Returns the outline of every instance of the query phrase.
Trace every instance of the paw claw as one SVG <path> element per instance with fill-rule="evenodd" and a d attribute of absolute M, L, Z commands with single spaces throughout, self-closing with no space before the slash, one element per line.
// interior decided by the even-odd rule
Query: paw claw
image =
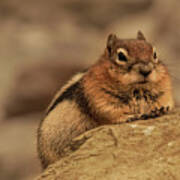
<path fill-rule="evenodd" d="M 141 117 L 142 119 L 147 120 L 150 116 L 147 114 L 143 114 Z"/>

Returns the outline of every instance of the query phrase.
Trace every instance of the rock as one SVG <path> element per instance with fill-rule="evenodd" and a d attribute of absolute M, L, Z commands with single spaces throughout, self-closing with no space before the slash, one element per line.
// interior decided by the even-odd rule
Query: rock
<path fill-rule="evenodd" d="M 4 103 L 5 114 L 6 118 L 27 114 L 44 111 L 50 102 L 55 93 L 67 80 L 71 78 L 71 76 L 77 72 L 82 71 L 84 67 L 80 64 L 76 65 L 66 62 L 56 61 L 44 61 L 46 62 L 36 63 L 32 64 L 25 67 L 20 71 L 14 81 L 14 83 L 7 96 Z"/>
<path fill-rule="evenodd" d="M 66 149 L 67 154 L 62 159 L 51 165 L 36 179 L 39 180 L 52 180 L 57 179 L 70 180 L 68 179 L 89 180 L 99 179 L 108 180 L 127 180 L 131 179 L 142 180 L 146 180 L 150 179 L 157 180 L 163 180 L 180 179 L 180 170 L 179 172 L 180 161 L 180 108 L 170 114 L 155 119 L 136 121 L 132 123 L 126 123 L 118 125 L 109 125 L 100 127 L 87 132 L 73 140 L 72 144 Z"/>

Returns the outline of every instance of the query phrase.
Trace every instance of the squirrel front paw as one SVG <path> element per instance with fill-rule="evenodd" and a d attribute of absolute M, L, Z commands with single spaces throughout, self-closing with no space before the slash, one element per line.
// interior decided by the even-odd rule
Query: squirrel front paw
<path fill-rule="evenodd" d="M 159 108 L 156 108 L 153 110 L 148 114 L 143 114 L 141 117 L 141 119 L 145 119 L 145 120 L 149 118 L 155 118 L 159 116 L 163 115 L 169 112 L 169 108 L 170 110 L 169 106 L 166 107 L 162 106 L 162 107 L 158 109 Z"/>

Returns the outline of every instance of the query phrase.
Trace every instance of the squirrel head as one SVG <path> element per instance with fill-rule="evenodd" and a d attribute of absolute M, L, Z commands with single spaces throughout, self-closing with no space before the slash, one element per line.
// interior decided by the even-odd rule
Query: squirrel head
<path fill-rule="evenodd" d="M 111 67 L 110 69 L 109 67 L 109 72 L 110 76 L 118 82 L 118 81 L 122 83 L 123 84 L 137 84 L 156 83 L 161 80 L 167 75 L 167 71 L 165 67 L 161 61 L 159 61 L 155 50 L 152 45 L 148 42 L 146 40 L 142 32 L 138 31 L 136 39 L 119 39 L 116 35 L 112 34 L 109 35 L 107 41 L 106 51 L 105 55 L 107 60 L 108 60 Z"/>

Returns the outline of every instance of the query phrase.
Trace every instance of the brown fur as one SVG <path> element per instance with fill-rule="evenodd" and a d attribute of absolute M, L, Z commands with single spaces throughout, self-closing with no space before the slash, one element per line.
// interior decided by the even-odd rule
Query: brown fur
<path fill-rule="evenodd" d="M 38 152 L 44 169 L 50 164 L 61 158 L 63 155 L 63 150 L 70 142 L 76 136 L 88 130 L 104 124 L 109 124 L 127 122 L 140 119 L 145 119 L 162 115 L 172 109 L 174 105 L 172 94 L 171 80 L 166 67 L 162 62 L 158 60 L 151 44 L 146 41 L 144 35 L 139 32 L 137 38 L 138 39 L 118 39 L 115 35 L 111 35 L 108 37 L 107 46 L 104 53 L 97 63 L 90 67 L 88 71 L 75 76 L 72 80 L 63 87 L 52 102 L 45 118 L 40 124 L 38 131 Z M 119 58 L 118 53 L 122 53 Z M 121 57 L 123 53 L 126 57 Z"/>

